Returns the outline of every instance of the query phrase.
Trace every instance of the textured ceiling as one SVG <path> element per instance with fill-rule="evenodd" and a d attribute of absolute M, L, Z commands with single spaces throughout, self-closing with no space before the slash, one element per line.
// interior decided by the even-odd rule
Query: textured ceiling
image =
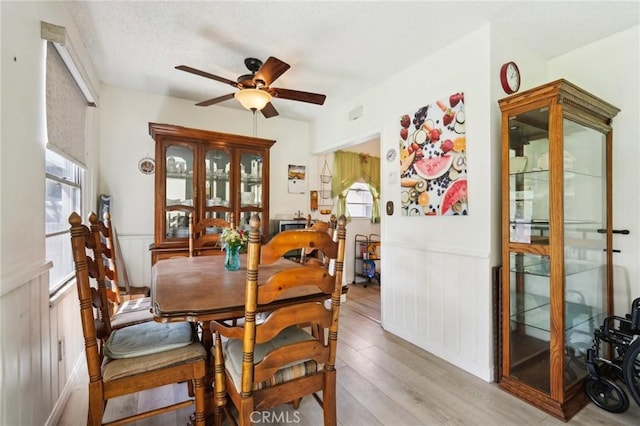
<path fill-rule="evenodd" d="M 292 66 L 272 86 L 326 94 L 326 106 L 341 103 L 489 22 L 513 37 L 525 47 L 547 58 L 552 58 L 640 23 L 640 1 L 477 1 L 473 2 L 433 1 L 297 1 L 293 2 L 275 1 L 72 1 L 71 9 L 101 81 L 106 84 L 182 98 L 197 102 L 234 92 L 233 88 L 219 82 L 176 70 L 174 66 L 183 64 L 233 80 L 248 72 L 243 61 L 247 56 L 264 60 L 273 55 Z M 282 117 L 311 121 L 324 107 L 276 98 L 273 104 Z M 225 107 L 241 108 L 234 98 L 218 104 Z"/>

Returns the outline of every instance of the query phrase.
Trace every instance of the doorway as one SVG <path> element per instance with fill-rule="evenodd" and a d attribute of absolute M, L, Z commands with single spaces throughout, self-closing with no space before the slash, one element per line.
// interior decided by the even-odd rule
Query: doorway
<path fill-rule="evenodd" d="M 381 278 L 369 280 L 363 276 L 362 262 L 365 260 L 360 252 L 361 246 L 358 242 L 356 237 L 376 235 L 379 242 L 381 238 L 381 223 L 372 224 L 368 218 L 353 218 L 347 225 L 347 237 L 345 253 L 344 270 L 345 281 L 350 288 L 346 298 L 346 303 L 356 312 L 379 323 L 381 322 L 381 290 L 382 272 L 379 260 L 375 260 L 376 276 Z M 340 151 L 353 152 L 364 154 L 374 157 L 381 158 L 380 149 L 380 134 L 375 134 L 349 144 L 339 149 Z M 380 223 L 384 220 L 384 214 L 381 209 Z"/>

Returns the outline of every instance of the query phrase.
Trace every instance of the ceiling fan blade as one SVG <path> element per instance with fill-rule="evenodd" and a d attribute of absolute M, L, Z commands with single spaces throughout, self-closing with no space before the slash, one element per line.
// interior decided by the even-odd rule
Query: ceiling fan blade
<path fill-rule="evenodd" d="M 256 74 L 253 80 L 262 80 L 267 87 L 272 83 L 291 67 L 290 65 L 274 57 L 269 57 L 266 62 L 262 65 Z"/>
<path fill-rule="evenodd" d="M 197 103 L 196 106 L 208 106 L 225 101 L 234 97 L 234 93 L 230 93 L 230 94 L 225 95 L 207 100 Z"/>
<path fill-rule="evenodd" d="M 294 90 L 279 88 L 273 88 L 273 87 L 269 90 L 273 97 L 291 100 L 323 105 L 327 95 L 313 93 Z"/>
<path fill-rule="evenodd" d="M 270 101 L 261 111 L 265 118 L 269 118 L 280 115 Z"/>
<path fill-rule="evenodd" d="M 211 79 L 215 80 L 222 83 L 230 85 L 233 87 L 238 87 L 238 83 L 234 81 L 227 79 L 223 77 L 217 76 L 204 71 L 199 70 L 185 65 L 181 65 L 174 67 L 177 69 Z"/>

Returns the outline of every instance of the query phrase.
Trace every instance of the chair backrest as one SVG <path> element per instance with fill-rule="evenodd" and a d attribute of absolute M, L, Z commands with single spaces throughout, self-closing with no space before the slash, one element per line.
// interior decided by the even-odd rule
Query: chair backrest
<path fill-rule="evenodd" d="M 325 370 L 334 370 L 336 353 L 339 312 L 342 284 L 346 232 L 345 228 L 346 220 L 343 215 L 339 220 L 335 240 L 327 232 L 312 230 L 289 230 L 277 234 L 267 243 L 261 246 L 260 221 L 258 214 L 251 217 L 247 259 L 247 270 L 245 310 L 245 320 L 243 328 L 242 394 L 250 393 L 255 383 L 262 383 L 271 377 L 280 369 L 293 363 L 315 360 L 319 364 L 324 365 Z M 291 250 L 310 247 L 320 250 L 330 259 L 330 266 L 304 265 L 278 272 L 262 285 L 257 285 L 261 265 L 270 264 L 278 260 Z M 282 331 L 293 326 L 305 326 L 310 325 L 324 329 L 329 328 L 328 339 L 312 339 L 278 347 L 263 357 L 261 361 L 254 365 L 254 345 L 270 341 Z M 271 303 L 284 293 L 304 286 L 312 286 L 324 293 L 331 302 L 327 308 L 324 302 L 308 302 L 284 307 L 271 312 L 265 321 L 256 326 L 255 316 L 256 308 L 260 305 Z"/>
<path fill-rule="evenodd" d="M 332 237 L 333 237 L 337 227 L 337 220 L 335 214 L 332 214 L 329 221 L 325 221 L 317 220 L 311 223 L 311 214 L 307 216 L 305 229 L 309 230 L 326 232 Z M 327 259 L 326 259 L 321 252 L 312 247 L 301 249 L 300 264 L 313 263 L 320 264 L 326 266 Z"/>
<path fill-rule="evenodd" d="M 81 218 L 75 211 L 69 218 L 73 258 L 75 265 L 77 290 L 78 294 L 88 371 L 90 377 L 99 377 L 101 373 L 101 365 L 103 358 L 102 345 L 111 333 L 110 315 L 108 310 L 107 291 L 104 280 L 105 276 L 104 261 L 102 257 L 102 252 L 106 246 L 97 231 L 98 227 L 102 226 L 98 221 L 97 216 L 93 212 L 89 218 L 93 230 L 82 224 Z M 95 278 L 95 286 L 91 286 L 91 278 Z M 95 316 L 94 307 L 99 311 L 98 317 Z"/>
<path fill-rule="evenodd" d="M 200 254 L 203 249 L 221 248 L 220 239 L 223 228 L 234 228 L 234 217 L 233 213 L 229 213 L 229 220 L 218 218 L 206 218 L 194 224 L 193 213 L 189 214 L 189 256 L 192 257 Z M 212 229 L 218 228 L 218 232 L 212 232 Z"/>
<path fill-rule="evenodd" d="M 100 228 L 101 238 L 105 241 L 105 246 L 102 253 L 105 259 L 105 276 L 110 280 L 111 286 L 107 286 L 107 292 L 109 299 L 119 306 L 124 301 L 120 291 L 120 276 L 117 265 L 117 256 L 119 256 L 119 247 L 117 247 L 116 238 L 116 232 L 111 223 L 111 216 L 109 212 L 105 212 L 103 220 L 100 224 L 99 230 Z"/>

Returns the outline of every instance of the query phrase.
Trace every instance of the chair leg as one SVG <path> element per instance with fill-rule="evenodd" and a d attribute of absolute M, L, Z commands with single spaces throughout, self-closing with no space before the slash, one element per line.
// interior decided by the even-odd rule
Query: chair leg
<path fill-rule="evenodd" d="M 223 409 L 226 403 L 226 389 L 223 354 L 222 351 L 222 346 L 220 334 L 216 332 L 215 334 L 214 357 L 214 392 L 215 396 L 214 405 L 214 417 L 216 426 L 221 426 L 222 420 Z"/>
<path fill-rule="evenodd" d="M 195 426 L 205 426 L 205 393 L 204 378 L 196 378 L 195 381 Z M 191 383 L 191 381 L 188 382 Z"/>
<path fill-rule="evenodd" d="M 293 408 L 297 410 L 299 408 L 302 398 L 298 398 L 290 402 L 292 403 Z"/>
<path fill-rule="evenodd" d="M 102 418 L 104 414 L 105 402 L 102 396 L 102 387 L 100 382 L 93 382 L 89 384 L 89 404 L 87 418 L 87 426 L 100 426 L 102 423 Z"/>
<path fill-rule="evenodd" d="M 254 411 L 254 404 L 253 397 L 248 398 L 242 398 L 241 400 L 240 407 L 238 407 L 239 426 L 249 426 L 253 424 L 251 415 Z"/>
<path fill-rule="evenodd" d="M 337 423 L 336 400 L 336 370 L 325 372 L 325 378 L 322 398 L 323 400 L 324 426 L 335 426 Z"/>

